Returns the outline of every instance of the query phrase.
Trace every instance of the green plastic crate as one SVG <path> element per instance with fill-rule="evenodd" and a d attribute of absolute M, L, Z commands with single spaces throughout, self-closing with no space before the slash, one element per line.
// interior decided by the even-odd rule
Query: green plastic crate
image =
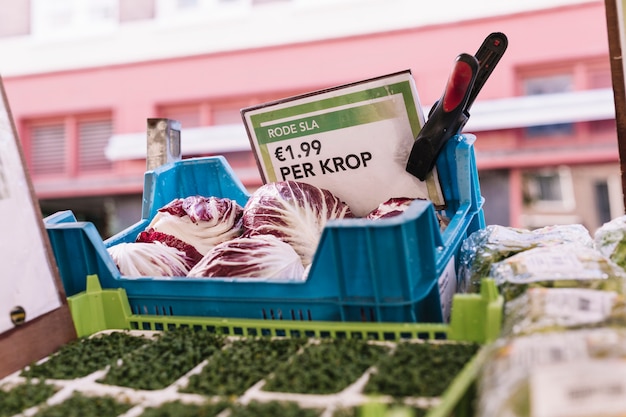
<path fill-rule="evenodd" d="M 496 339 L 500 331 L 503 300 L 492 280 L 485 279 L 480 294 L 455 294 L 450 323 L 345 322 L 305 321 L 244 319 L 159 315 L 150 315 L 132 314 L 124 288 L 102 289 L 97 275 L 88 275 L 87 280 L 86 291 L 69 297 L 68 302 L 78 335 L 87 336 L 103 330 L 116 329 L 162 331 L 182 326 L 219 331 L 226 335 L 247 336 L 265 336 L 355 337 L 367 338 L 379 340 L 395 340 L 411 338 L 430 339 L 443 339 L 483 343 L 487 343 Z"/>

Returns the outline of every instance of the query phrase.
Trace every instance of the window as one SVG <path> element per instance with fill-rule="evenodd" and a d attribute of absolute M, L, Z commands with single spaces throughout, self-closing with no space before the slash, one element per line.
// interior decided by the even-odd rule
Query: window
<path fill-rule="evenodd" d="M 240 112 L 241 108 L 246 107 L 249 103 L 241 101 L 229 101 L 227 102 L 219 102 L 215 103 L 209 102 L 204 102 L 193 104 L 164 106 L 159 109 L 159 117 L 171 119 L 179 121 L 182 129 L 193 127 L 233 124 L 243 124 Z"/>
<path fill-rule="evenodd" d="M 533 179 L 535 188 L 534 190 L 538 200 L 546 202 L 555 202 L 563 200 L 563 195 L 561 187 L 561 183 L 559 174 L 555 172 L 549 173 L 539 173 L 535 175 Z"/>
<path fill-rule="evenodd" d="M 568 210 L 574 208 L 574 202 L 573 185 L 569 168 L 564 166 L 556 169 L 545 169 L 534 171 L 528 171 L 523 174 L 524 199 L 527 206 L 531 206 L 538 209 L 557 210 Z"/>
<path fill-rule="evenodd" d="M 524 80 L 524 91 L 525 95 L 530 95 L 547 94 L 567 92 L 572 90 L 573 84 L 572 75 L 558 74 L 556 75 L 534 77 Z"/>
<path fill-rule="evenodd" d="M 531 96 L 564 94 L 577 91 L 592 90 L 612 90 L 612 80 L 609 60 L 602 58 L 591 58 L 562 63 L 557 66 L 550 64 L 519 69 L 519 91 L 521 95 Z M 616 129 L 614 120 L 589 120 L 584 122 L 584 126 L 579 123 L 566 120 L 558 120 L 558 123 L 536 126 L 529 126 L 521 130 L 525 137 L 529 139 L 539 138 L 546 139 L 550 138 L 572 140 L 581 140 L 584 136 L 589 134 L 607 136 Z M 536 145 L 540 142 L 533 141 Z"/>
<path fill-rule="evenodd" d="M 154 19 L 155 15 L 155 0 L 119 0 L 119 22 L 125 22 L 136 21 Z"/>
<path fill-rule="evenodd" d="M 610 67 L 593 68 L 589 70 L 588 75 L 588 89 L 597 89 L 612 88 L 612 81 Z"/>
<path fill-rule="evenodd" d="M 534 95 L 564 93 L 573 90 L 573 79 L 571 75 L 567 74 L 557 74 L 555 75 L 529 77 L 523 81 L 523 93 L 526 95 Z M 530 126 L 525 129 L 525 134 L 527 138 L 553 136 L 568 136 L 574 134 L 574 127 L 573 123 L 559 123 L 555 124 L 534 126 Z"/>
<path fill-rule="evenodd" d="M 111 162 L 106 157 L 104 151 L 112 134 L 112 124 L 110 120 L 87 120 L 78 122 L 78 168 L 80 172 L 108 170 L 111 166 Z"/>
<path fill-rule="evenodd" d="M 176 8 L 180 10 L 180 9 L 184 9 L 197 8 L 199 5 L 199 0 L 176 0 Z"/>
<path fill-rule="evenodd" d="M 32 34 L 45 39 L 62 36 L 81 36 L 91 33 L 98 33 L 115 29 L 118 23 L 118 0 L 92 0 L 88 1 L 78 0 L 32 0 L 32 13 L 31 18 Z"/>
<path fill-rule="evenodd" d="M 156 0 L 156 16 L 159 21 L 166 25 L 192 22 L 196 22 L 207 17 L 212 18 L 220 19 L 227 16 L 239 16 L 243 13 L 249 12 L 252 0 Z"/>
<path fill-rule="evenodd" d="M 605 180 L 601 180 L 594 183 L 594 198 L 596 205 L 596 210 L 598 217 L 598 224 L 604 224 L 612 219 L 611 212 L 611 203 L 609 189 L 609 183 Z"/>
<path fill-rule="evenodd" d="M 106 158 L 105 149 L 112 134 L 112 123 L 110 118 L 92 118 L 67 116 L 69 117 L 47 121 L 34 121 L 27 123 L 28 150 L 27 155 L 29 166 L 33 176 L 74 176 L 92 172 L 107 170 L 111 167 L 111 162 Z"/>
<path fill-rule="evenodd" d="M 65 138 L 65 125 L 61 122 L 47 125 L 37 126 L 33 126 L 30 130 L 30 145 L 31 153 L 30 163 L 32 174 L 37 175 L 62 174 L 66 171 L 66 163 L 65 159 L 67 144 Z"/>
<path fill-rule="evenodd" d="M 167 106 L 160 109 L 160 117 L 175 120 L 181 123 L 181 129 L 197 127 L 201 126 L 201 107 L 198 105 L 185 105 L 181 106 Z"/>
<path fill-rule="evenodd" d="M 587 87 L 590 89 L 612 89 L 612 80 L 610 67 L 607 64 L 589 68 L 587 75 Z M 617 129 L 615 119 L 608 119 L 604 120 L 593 120 L 589 122 L 589 132 L 593 134 L 613 134 Z"/>
<path fill-rule="evenodd" d="M 589 129 L 590 133 L 595 134 L 608 134 L 606 133 L 612 134 L 617 131 L 616 120 L 614 119 L 609 119 L 605 120 L 594 120 L 589 122 Z"/>
<path fill-rule="evenodd" d="M 239 106 L 229 106 L 216 107 L 212 111 L 212 120 L 214 125 L 237 124 L 243 123 L 240 110 L 242 108 Z"/>
<path fill-rule="evenodd" d="M 278 93 L 274 96 L 265 96 L 241 98 L 219 99 L 208 99 L 197 102 L 173 104 L 165 104 L 157 108 L 157 117 L 178 120 L 181 124 L 181 129 L 196 127 L 223 125 L 231 125 L 235 124 L 242 125 L 241 109 L 249 106 L 274 100 L 280 97 L 288 97 L 303 93 L 300 91 L 288 91 Z"/>
<path fill-rule="evenodd" d="M 212 6 L 213 0 L 157 0 L 157 13 L 158 17 L 167 20 L 174 18 L 179 18 L 187 16 L 192 18 L 197 16 L 198 13 L 208 9 Z"/>
<path fill-rule="evenodd" d="M 28 35 L 30 32 L 30 0 L 0 0 L 0 10 L 3 10 L 0 14 L 0 38 L 5 37 L 23 35 Z"/>

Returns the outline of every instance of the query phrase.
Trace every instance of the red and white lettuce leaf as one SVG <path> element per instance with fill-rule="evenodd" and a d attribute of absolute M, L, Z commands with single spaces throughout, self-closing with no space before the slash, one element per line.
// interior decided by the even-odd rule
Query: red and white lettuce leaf
<path fill-rule="evenodd" d="M 271 235 L 259 235 L 251 237 L 240 237 L 217 245 L 188 273 L 188 277 L 205 278 L 236 278 L 240 277 L 246 278 L 284 279 L 298 281 L 303 279 L 304 269 L 299 256 L 290 245 Z"/>
<path fill-rule="evenodd" d="M 185 253 L 189 270 L 202 259 L 203 255 L 196 250 L 195 247 L 171 235 L 170 235 L 150 229 L 142 232 L 137 236 L 136 242 L 150 243 L 154 242 L 158 242 L 177 249 Z"/>
<path fill-rule="evenodd" d="M 366 215 L 367 220 L 368 219 L 374 220 L 378 219 L 394 217 L 403 213 L 411 204 L 415 199 L 406 197 L 398 197 L 394 198 L 391 198 L 385 202 L 380 204 L 378 207 Z"/>
<path fill-rule="evenodd" d="M 329 219 L 336 219 L 354 217 L 348 205 L 329 191 L 306 183 L 291 181 L 280 181 L 266 184 L 257 189 L 251 196 L 244 208 L 243 219 L 244 237 L 270 234 L 275 236 L 287 243 L 298 253 L 304 266 L 310 264 L 315 253 L 322 231 Z"/>
<path fill-rule="evenodd" d="M 376 220 L 394 217 L 403 213 L 416 200 L 425 200 L 427 199 L 402 197 L 394 197 L 396 198 L 391 198 L 383 203 L 366 215 L 366 218 L 372 220 Z M 437 210 L 436 215 L 438 222 L 441 231 L 445 230 L 450 221 L 450 219 L 446 217 Z"/>
<path fill-rule="evenodd" d="M 240 236 L 242 232 L 242 221 L 243 208 L 234 200 L 226 198 L 195 196 L 176 199 L 160 209 L 147 227 L 145 231 L 155 231 L 170 235 L 194 247 L 200 254 L 204 255 L 217 244 Z"/>
<path fill-rule="evenodd" d="M 141 242 L 127 243 L 122 243 L 109 247 L 107 250 L 117 266 L 122 276 L 131 277 L 185 277 L 189 271 L 188 260 L 185 252 L 155 241 L 150 243 Z"/>

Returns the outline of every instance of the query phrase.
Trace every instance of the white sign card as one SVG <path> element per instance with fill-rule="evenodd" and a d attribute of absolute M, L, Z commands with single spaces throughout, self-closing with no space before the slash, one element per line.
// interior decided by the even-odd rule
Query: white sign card
<path fill-rule="evenodd" d="M 22 311 L 19 315 L 26 323 L 60 307 L 62 303 L 55 283 L 56 271 L 51 264 L 45 239 L 42 233 L 42 218 L 31 195 L 32 190 L 22 163 L 22 158 L 17 143 L 7 105 L 1 105 L 0 111 L 0 260 L 2 271 L 0 275 L 0 333 L 13 329 L 16 311 Z"/>
<path fill-rule="evenodd" d="M 0 374 L 1 378 L 49 355 L 60 347 L 77 337 L 72 318 L 41 216 L 38 203 L 25 167 L 24 159 L 2 82 L 0 77 L 0 261 L 2 268 L 0 275 L 0 361 Z"/>
<path fill-rule="evenodd" d="M 264 182 L 291 181 L 305 182 L 330 191 L 349 205 L 355 215 L 364 216 L 390 198 L 403 197 L 430 199 L 437 207 L 445 204 L 435 169 L 426 181 L 421 181 L 407 172 L 405 168 L 413 143 L 425 121 L 411 72 L 408 70 L 368 80 L 242 109 L 242 115 Z"/>

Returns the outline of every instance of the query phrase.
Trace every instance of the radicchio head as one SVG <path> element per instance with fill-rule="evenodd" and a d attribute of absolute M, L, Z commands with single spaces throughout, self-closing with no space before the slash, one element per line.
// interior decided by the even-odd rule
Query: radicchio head
<path fill-rule="evenodd" d="M 188 277 L 243 277 L 299 280 L 303 279 L 304 269 L 299 256 L 290 245 L 271 235 L 260 235 L 252 237 L 240 237 L 217 245 L 189 272 Z"/>
<path fill-rule="evenodd" d="M 211 248 L 220 243 L 239 236 L 242 232 L 241 218 L 244 209 L 233 200 L 226 198 L 195 196 L 189 197 L 176 199 L 160 209 L 145 230 L 149 232 L 159 232 L 173 237 L 183 242 L 191 245 L 202 255 L 206 254 Z"/>
<path fill-rule="evenodd" d="M 158 242 L 135 242 L 133 243 L 122 243 L 109 247 L 107 250 L 120 271 L 122 276 L 133 277 L 159 277 L 163 276 L 172 277 L 184 276 L 189 272 L 188 259 L 185 252 Z"/>
<path fill-rule="evenodd" d="M 335 219 L 353 217 L 350 207 L 329 191 L 306 183 L 293 181 L 280 181 L 266 184 L 256 190 L 245 205 L 243 217 L 244 236 L 249 237 L 260 235 L 273 235 L 287 243 L 298 253 L 305 267 L 311 263 L 323 229 L 329 219 Z"/>

